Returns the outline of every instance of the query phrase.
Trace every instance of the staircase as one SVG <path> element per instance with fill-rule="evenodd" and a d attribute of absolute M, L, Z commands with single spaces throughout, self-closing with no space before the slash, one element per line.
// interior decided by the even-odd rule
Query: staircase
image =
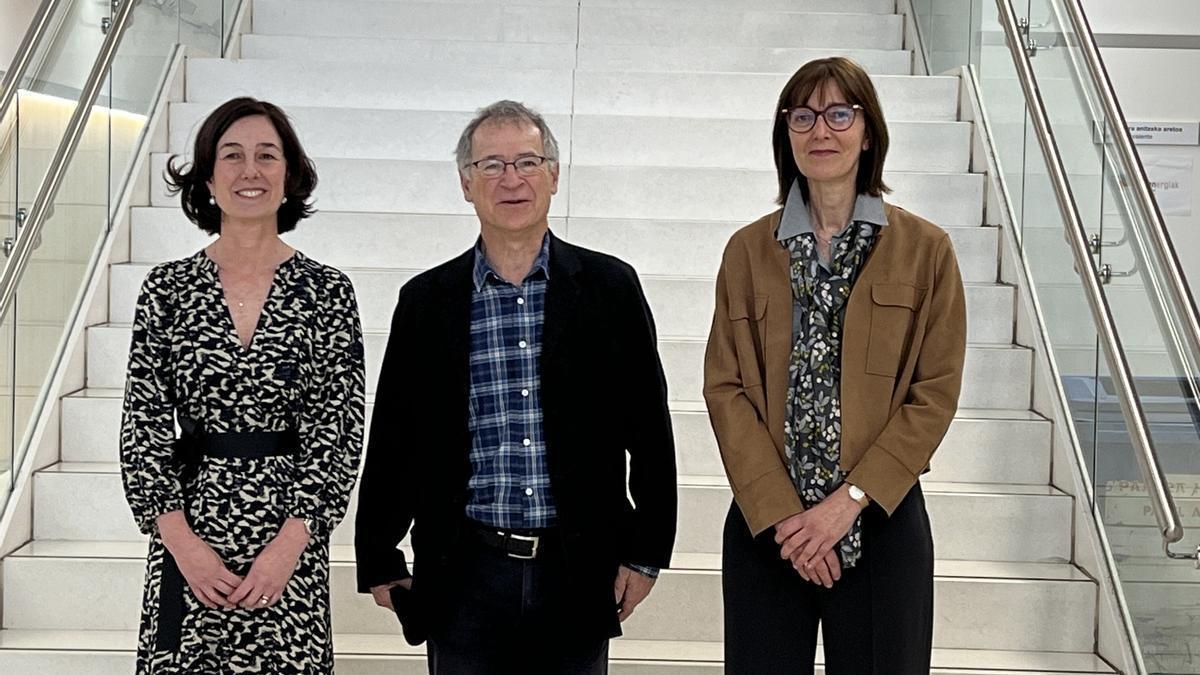
<path fill-rule="evenodd" d="M 254 0 L 253 33 L 242 37 L 242 60 L 191 59 L 186 70 L 186 101 L 170 106 L 170 151 L 183 154 L 207 110 L 235 95 L 250 94 L 284 106 L 319 169 L 318 214 L 286 237 L 309 256 L 347 271 L 357 290 L 366 338 L 369 413 L 396 292 L 409 277 L 470 247 L 479 227 L 459 188 L 451 155 L 458 135 L 475 109 L 502 97 L 521 100 L 545 113 L 562 146 L 563 171 L 550 226 L 570 242 L 620 255 L 639 271 L 657 322 L 678 445 L 680 519 L 675 561 L 611 647 L 613 673 L 647 675 L 721 672 L 720 531 L 730 496 L 701 396 L 702 355 L 713 308 L 712 287 L 723 246 L 733 231 L 772 209 L 771 114 L 781 85 L 804 60 L 832 54 L 848 54 L 873 72 L 893 135 L 886 180 L 895 190 L 890 200 L 940 224 L 951 233 L 968 290 L 969 342 L 960 411 L 923 482 L 934 529 L 936 589 L 934 673 L 1113 673 L 1095 652 L 1098 585 L 1073 563 L 1073 498 L 1051 486 L 1051 423 L 1030 410 L 1035 353 L 1013 343 L 1016 289 L 998 282 L 999 230 L 983 225 L 985 175 L 970 173 L 972 123 L 959 121 L 959 80 L 915 75 L 893 0 L 526 0 L 527 7 L 483 0 Z M 3 602 L 0 673 L 132 673 L 146 546 L 124 503 L 118 467 L 117 431 L 134 303 L 141 280 L 153 264 L 191 254 L 206 241 L 185 219 L 160 178 L 168 156 L 153 156 L 151 203 L 132 210 L 130 262 L 111 265 L 108 320 L 87 330 L 87 388 L 62 399 L 61 461 L 34 475 L 34 540 L 2 562 Z M 353 590 L 352 511 L 333 535 L 333 617 L 338 675 L 426 672 L 421 649 L 404 644 L 395 619 Z"/>

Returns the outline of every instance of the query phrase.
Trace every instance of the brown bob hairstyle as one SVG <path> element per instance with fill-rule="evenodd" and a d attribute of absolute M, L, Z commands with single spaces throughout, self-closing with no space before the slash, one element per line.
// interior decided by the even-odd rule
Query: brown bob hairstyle
<path fill-rule="evenodd" d="M 308 217 L 315 211 L 309 201 L 318 181 L 315 166 L 303 149 L 295 132 L 285 113 L 278 107 L 268 102 L 246 97 L 230 99 L 211 113 L 202 124 L 196 137 L 192 163 L 177 163 L 181 156 L 175 155 L 170 158 L 166 171 L 170 194 L 181 194 L 182 208 L 188 219 L 209 234 L 218 234 L 221 229 L 222 213 L 218 205 L 209 203 L 211 194 L 207 184 L 213 175 L 217 152 L 217 143 L 230 126 L 242 118 L 261 115 L 267 117 L 280 137 L 287 170 L 284 189 L 286 200 L 277 211 L 278 233 L 290 232 L 301 219 Z"/>
<path fill-rule="evenodd" d="M 802 66 L 790 79 L 782 90 L 776 107 L 773 134 L 773 149 L 779 184 L 777 203 L 783 206 L 794 182 L 799 178 L 799 188 L 806 204 L 809 200 L 808 182 L 799 171 L 793 155 L 786 118 L 781 110 L 807 104 L 810 97 L 830 82 L 836 83 L 846 98 L 845 103 L 860 105 L 866 128 L 865 138 L 870 141 L 869 146 L 861 155 L 856 180 L 856 192 L 878 197 L 892 191 L 883 181 L 882 175 L 889 142 L 888 131 L 876 91 L 867 72 L 854 61 L 843 57 L 831 57 L 811 61 Z"/>

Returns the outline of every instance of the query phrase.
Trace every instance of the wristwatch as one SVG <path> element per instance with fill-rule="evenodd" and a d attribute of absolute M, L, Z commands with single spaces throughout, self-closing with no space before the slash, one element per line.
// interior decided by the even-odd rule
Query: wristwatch
<path fill-rule="evenodd" d="M 857 486 L 849 484 L 848 490 L 849 496 L 863 508 L 866 508 L 870 503 L 870 499 L 862 489 Z"/>

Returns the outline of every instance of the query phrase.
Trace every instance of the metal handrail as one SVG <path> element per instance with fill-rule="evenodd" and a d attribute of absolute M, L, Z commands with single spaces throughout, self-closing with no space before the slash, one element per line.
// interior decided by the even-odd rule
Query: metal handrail
<path fill-rule="evenodd" d="M 1085 291 L 1086 297 L 1119 399 L 1141 471 L 1152 497 L 1151 501 L 1167 553 L 1171 557 L 1192 557 L 1171 553 L 1169 545 L 1183 539 L 1183 530 L 1176 505 L 1170 493 L 1150 435 L 1146 416 L 1133 384 L 1133 377 L 1106 298 L 1094 269 L 1087 234 L 1067 178 L 1067 173 L 1052 130 L 1011 0 L 995 0 L 1018 77 L 1061 213 L 1066 220 L 1066 232 Z"/>
<path fill-rule="evenodd" d="M 32 253 L 52 204 L 84 132 L 94 104 L 114 59 L 121 40 L 130 22 L 133 10 L 139 0 L 122 0 L 117 7 L 109 30 L 99 50 L 97 58 L 83 87 L 75 109 L 27 216 L 24 226 L 18 234 L 7 264 L 0 276 L 0 323 L 4 319 L 16 294 L 17 286 Z"/>
<path fill-rule="evenodd" d="M 7 110 L 16 94 L 20 82 L 23 78 L 32 60 L 33 55 L 50 25 L 58 5 L 63 0 L 43 0 L 32 20 L 29 28 L 25 34 L 9 69 L 6 73 L 0 88 L 0 117 Z"/>
<path fill-rule="evenodd" d="M 1166 280 L 1166 298 L 1160 298 L 1160 304 L 1179 309 L 1179 326 L 1167 320 L 1165 330 L 1175 349 L 1178 364 L 1184 372 L 1186 384 L 1194 400 L 1200 401 L 1200 350 L 1200 321 L 1195 300 L 1188 285 L 1164 219 L 1152 192 L 1144 166 L 1139 159 L 1123 113 L 1090 26 L 1079 0 L 1061 0 L 1068 19 L 1079 42 L 1089 76 L 1100 97 L 1104 115 L 1108 120 L 1124 176 L 1128 177 L 1135 206 L 1146 222 L 1153 241 L 1149 248 Z M 1153 275 L 1147 275 L 1155 292 L 1161 296 L 1163 290 Z M 1167 550 L 1171 558 L 1179 556 Z"/>

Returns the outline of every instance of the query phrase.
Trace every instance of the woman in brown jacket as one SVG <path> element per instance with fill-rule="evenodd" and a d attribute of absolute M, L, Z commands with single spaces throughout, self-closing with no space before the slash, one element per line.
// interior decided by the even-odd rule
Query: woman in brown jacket
<path fill-rule="evenodd" d="M 807 63 L 790 79 L 780 96 L 773 137 L 781 209 L 737 231 L 727 245 L 716 286 L 716 309 L 705 359 L 705 398 L 734 496 L 724 531 L 725 670 L 733 675 L 813 672 L 819 623 L 822 627 L 827 674 L 924 675 L 929 673 L 933 616 L 933 549 L 919 478 L 955 415 L 965 352 L 966 317 L 963 286 L 947 232 L 881 199 L 888 133 L 874 87 L 861 66 L 841 57 Z"/>

